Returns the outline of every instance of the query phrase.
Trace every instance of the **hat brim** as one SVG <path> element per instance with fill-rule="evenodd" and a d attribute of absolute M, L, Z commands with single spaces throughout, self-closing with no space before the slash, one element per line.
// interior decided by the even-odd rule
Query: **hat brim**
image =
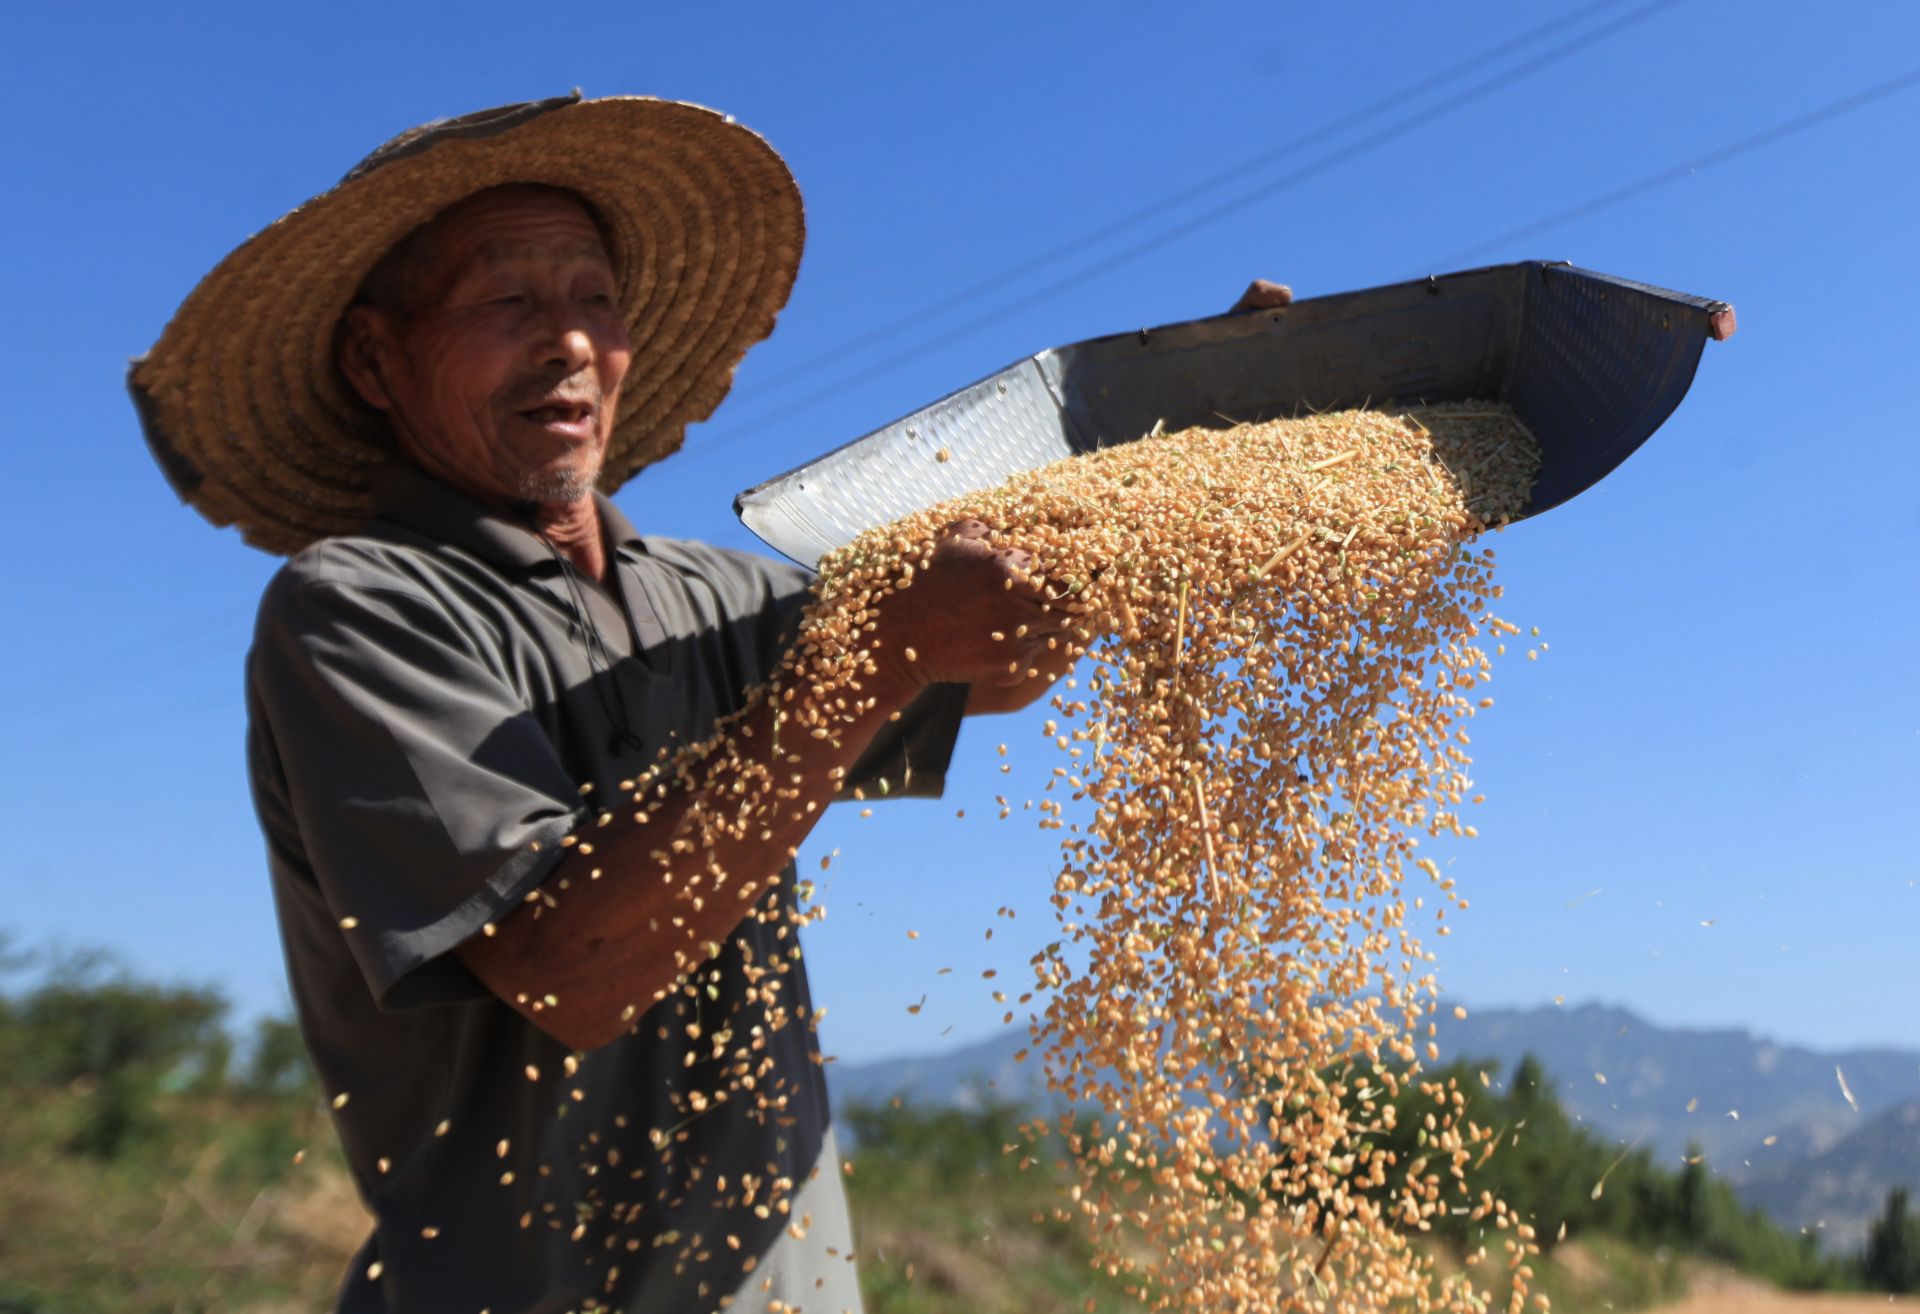
<path fill-rule="evenodd" d="M 763 139 L 713 110 L 677 102 L 623 96 L 589 101 L 567 98 L 460 121 L 458 131 L 419 130 L 235 249 L 192 291 L 149 354 L 133 362 L 128 380 L 150 447 L 177 494 L 216 524 L 237 526 L 247 543 L 274 553 L 290 553 L 321 537 L 353 530 L 370 515 L 369 470 L 392 455 L 384 419 L 348 386 L 335 363 L 335 330 L 366 274 L 390 247 L 434 214 L 474 192 L 509 183 L 545 184 L 577 192 L 596 209 L 609 241 L 634 349 L 598 486 L 611 493 L 642 467 L 679 449 L 688 425 L 708 417 L 726 395 L 741 356 L 771 331 L 797 272 L 805 230 L 800 195 L 782 160 Z"/>

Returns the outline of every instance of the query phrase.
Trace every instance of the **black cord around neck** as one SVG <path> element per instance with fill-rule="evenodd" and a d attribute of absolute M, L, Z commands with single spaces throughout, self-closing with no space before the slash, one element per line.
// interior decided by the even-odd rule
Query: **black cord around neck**
<path fill-rule="evenodd" d="M 617 757 L 623 751 L 644 752 L 646 745 L 633 731 L 621 685 L 613 670 L 614 661 L 595 622 L 573 565 L 557 548 L 535 519 L 536 503 L 520 502 L 513 505 L 513 509 L 548 549 L 560 571 L 577 625 L 582 635 L 592 685 L 603 712 L 613 729 L 608 740 L 608 753 Z M 608 698 L 607 685 L 612 688 L 612 699 Z M 618 569 L 617 560 L 610 559 L 613 568 Z"/>

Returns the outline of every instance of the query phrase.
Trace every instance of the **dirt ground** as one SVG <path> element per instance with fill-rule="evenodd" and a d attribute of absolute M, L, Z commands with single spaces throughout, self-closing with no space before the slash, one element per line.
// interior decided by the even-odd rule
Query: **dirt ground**
<path fill-rule="evenodd" d="M 1678 1303 L 1659 1307 L 1658 1314 L 1862 1314 L 1866 1311 L 1898 1311 L 1902 1314 L 1920 1310 L 1920 1299 L 1866 1294 L 1786 1293 L 1757 1289 L 1750 1292 L 1731 1292 L 1697 1293 Z"/>
<path fill-rule="evenodd" d="M 1695 1275 L 1692 1292 L 1682 1301 L 1658 1307 L 1657 1314 L 1863 1314 L 1873 1310 L 1885 1314 L 1920 1314 L 1920 1298 L 1867 1294 L 1803 1293 L 1782 1292 L 1733 1274 L 1708 1272 Z"/>

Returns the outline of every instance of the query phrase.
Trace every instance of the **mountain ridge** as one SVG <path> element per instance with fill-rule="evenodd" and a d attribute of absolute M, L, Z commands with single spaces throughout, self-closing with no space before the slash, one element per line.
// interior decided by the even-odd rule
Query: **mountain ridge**
<path fill-rule="evenodd" d="M 1774 1040 L 1744 1027 L 1664 1027 L 1622 1006 L 1595 1001 L 1571 1006 L 1467 1009 L 1464 1020 L 1443 1012 L 1434 1019 L 1443 1062 L 1484 1060 L 1497 1086 L 1525 1053 L 1537 1057 L 1570 1117 L 1620 1145 L 1644 1145 L 1669 1165 L 1697 1151 L 1751 1203 L 1787 1226 L 1819 1228 L 1830 1245 L 1857 1246 L 1891 1185 L 1920 1186 L 1920 1049 L 1879 1046 L 1826 1050 Z M 943 1051 L 832 1067 L 828 1080 L 836 1106 L 894 1098 L 973 1108 L 991 1098 L 1030 1108 L 1048 1104 L 1038 1058 L 1016 1064 L 1012 1056 L 1032 1043 L 1025 1027 L 1011 1027 L 1001 1036 Z"/>

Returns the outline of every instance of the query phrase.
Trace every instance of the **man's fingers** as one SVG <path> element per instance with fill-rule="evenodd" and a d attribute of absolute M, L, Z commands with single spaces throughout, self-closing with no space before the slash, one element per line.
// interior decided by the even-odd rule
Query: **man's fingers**
<path fill-rule="evenodd" d="M 1239 313 L 1253 310 L 1281 308 L 1291 304 L 1294 294 L 1289 286 L 1264 279 L 1254 279 L 1229 313 Z"/>
<path fill-rule="evenodd" d="M 1029 632 L 1044 635 L 1062 632 L 1070 618 L 1059 605 L 1067 595 L 1061 586 L 1047 577 L 1035 554 L 1021 546 L 990 546 L 990 527 L 976 519 L 955 520 L 942 532 L 947 544 L 944 555 L 957 565 L 963 560 L 969 563 L 968 569 L 977 569 L 989 562 L 1005 602 L 1026 613 Z"/>
<path fill-rule="evenodd" d="M 995 550 L 995 558 L 1004 573 L 1014 580 L 1014 592 L 1037 601 L 1044 601 L 1047 581 L 1033 554 L 1024 548 L 1006 547 Z"/>
<path fill-rule="evenodd" d="M 1013 688 L 1035 679 L 1044 685 L 1050 685 L 1061 677 L 1071 667 L 1073 659 L 1063 636 L 1031 633 L 1018 645 L 1006 671 L 996 676 L 993 682 L 996 687 Z M 1054 638 L 1055 647 L 1047 648 L 1047 639 Z"/>

